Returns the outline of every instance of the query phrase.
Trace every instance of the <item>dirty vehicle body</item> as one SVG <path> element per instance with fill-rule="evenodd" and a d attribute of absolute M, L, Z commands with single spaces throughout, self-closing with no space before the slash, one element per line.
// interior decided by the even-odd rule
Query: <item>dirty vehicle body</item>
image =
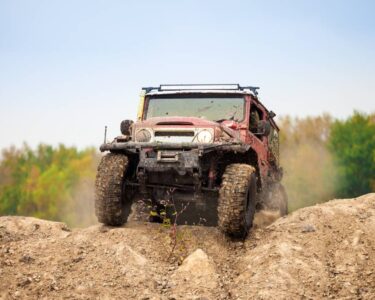
<path fill-rule="evenodd" d="M 279 130 L 273 119 L 275 114 L 264 107 L 257 97 L 257 87 L 242 87 L 236 83 L 222 85 L 162 85 L 158 87 L 143 88 L 138 115 L 138 120 L 134 123 L 128 120 L 121 122 L 122 135 L 116 138 L 112 142 L 101 145 L 100 150 L 111 152 L 104 156 L 99 166 L 96 182 L 96 213 L 100 222 L 111 225 L 121 225 L 126 222 L 132 202 L 142 199 L 150 209 L 151 219 L 159 219 L 161 213 L 170 212 L 172 217 L 178 215 L 178 223 L 191 223 L 218 226 L 225 233 L 232 236 L 245 236 L 251 226 L 255 210 L 265 208 L 279 210 L 281 215 L 287 214 L 287 197 L 281 184 L 282 172 L 279 162 Z"/>

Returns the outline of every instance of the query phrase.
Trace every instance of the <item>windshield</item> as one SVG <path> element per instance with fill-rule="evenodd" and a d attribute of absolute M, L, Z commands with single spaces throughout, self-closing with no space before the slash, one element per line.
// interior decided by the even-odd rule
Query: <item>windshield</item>
<path fill-rule="evenodd" d="M 178 116 L 183 117 L 198 117 L 206 120 L 215 121 L 227 120 L 242 121 L 244 118 L 244 110 L 245 104 L 243 96 L 235 97 L 221 97 L 219 96 L 215 97 L 212 96 L 208 97 L 196 97 L 162 98 L 158 97 L 149 99 L 148 106 L 145 119 L 156 117 L 174 117 Z"/>

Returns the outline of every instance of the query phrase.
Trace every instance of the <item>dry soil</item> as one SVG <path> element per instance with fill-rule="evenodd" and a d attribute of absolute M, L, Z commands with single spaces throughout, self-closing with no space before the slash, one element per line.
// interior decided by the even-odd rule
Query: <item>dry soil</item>
<path fill-rule="evenodd" d="M 195 226 L 178 226 L 177 231 L 159 224 L 132 222 L 121 228 L 115 228 L 98 225 L 83 229 L 69 229 L 65 224 L 25 217 L 0 217 L 0 299 L 328 299 L 375 299 L 375 194 L 369 194 L 355 199 L 337 200 L 299 210 L 270 224 L 277 216 L 267 211 L 256 215 L 256 224 L 245 241 L 227 239 L 214 228 Z"/>

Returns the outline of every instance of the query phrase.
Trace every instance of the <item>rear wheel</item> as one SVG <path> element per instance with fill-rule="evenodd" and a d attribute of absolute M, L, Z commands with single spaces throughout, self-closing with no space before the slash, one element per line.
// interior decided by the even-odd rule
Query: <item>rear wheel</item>
<path fill-rule="evenodd" d="M 256 195 L 256 183 L 255 168 L 249 165 L 243 164 L 232 164 L 227 166 L 223 176 L 221 187 L 219 191 L 218 208 L 218 225 L 220 230 L 229 236 L 238 237 L 245 237 L 252 225 L 255 211 Z"/>
<path fill-rule="evenodd" d="M 275 183 L 271 185 L 271 187 L 266 191 L 266 195 L 264 197 L 264 204 L 263 202 L 264 209 L 268 210 L 277 211 L 279 212 L 281 217 L 282 216 L 287 215 L 288 211 L 288 199 L 287 194 L 284 187 L 281 183 Z"/>
<path fill-rule="evenodd" d="M 112 226 L 120 226 L 126 222 L 131 210 L 131 199 L 128 199 L 125 194 L 124 185 L 125 176 L 128 165 L 128 156 L 121 154 L 110 153 L 102 157 L 102 158 L 98 168 L 95 185 L 95 212 L 99 222 Z"/>

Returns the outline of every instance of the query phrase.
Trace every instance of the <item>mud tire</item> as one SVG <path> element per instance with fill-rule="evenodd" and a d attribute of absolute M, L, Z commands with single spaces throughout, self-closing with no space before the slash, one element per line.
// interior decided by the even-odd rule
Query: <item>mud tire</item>
<path fill-rule="evenodd" d="M 128 164 L 128 156 L 121 154 L 110 153 L 102 157 L 101 161 L 98 167 L 95 185 L 95 212 L 99 222 L 112 226 L 121 226 L 126 222 L 131 210 L 131 199 L 126 199 L 124 191 L 124 184 L 125 176 Z"/>
<path fill-rule="evenodd" d="M 284 187 L 281 183 L 275 183 L 268 189 L 264 198 L 264 204 L 263 202 L 264 209 L 274 211 L 279 211 L 280 215 L 280 216 L 284 216 L 288 214 L 288 199 L 287 194 Z"/>
<path fill-rule="evenodd" d="M 256 197 L 256 183 L 255 168 L 249 165 L 243 164 L 232 164 L 227 166 L 222 178 L 222 183 L 219 191 L 218 208 L 218 226 L 220 230 L 228 236 L 237 237 L 246 237 L 247 234 L 252 225 L 255 211 Z"/>

